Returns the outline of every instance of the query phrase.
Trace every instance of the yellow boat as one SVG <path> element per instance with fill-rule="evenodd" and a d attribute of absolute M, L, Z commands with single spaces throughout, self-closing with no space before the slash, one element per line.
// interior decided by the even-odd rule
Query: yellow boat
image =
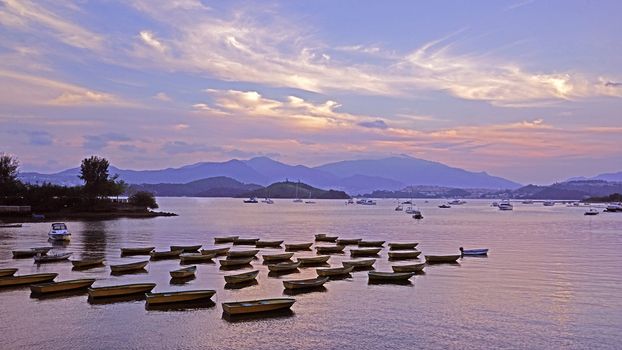
<path fill-rule="evenodd" d="M 259 250 L 246 250 L 240 251 L 242 250 L 232 251 L 231 250 L 227 252 L 227 258 L 242 258 L 255 257 L 259 252 Z"/>
<path fill-rule="evenodd" d="M 231 275 L 225 275 L 224 278 L 226 283 L 241 283 L 250 281 L 255 280 L 259 272 L 259 270 L 255 270 L 248 272 L 239 274 Z"/>
<path fill-rule="evenodd" d="M 403 259 L 411 259 L 418 258 L 418 257 L 421 253 L 421 251 L 413 250 L 415 251 L 390 251 L 388 252 L 389 258 L 394 260 Z"/>
<path fill-rule="evenodd" d="M 274 272 L 280 272 L 296 270 L 300 265 L 302 263 L 298 262 L 284 262 L 282 263 L 272 264 L 268 265 L 268 267 L 269 271 Z"/>
<path fill-rule="evenodd" d="M 196 252 L 203 246 L 199 244 L 200 245 L 174 245 L 170 246 L 170 250 L 173 251 L 182 250 L 183 253 L 191 253 Z"/>
<path fill-rule="evenodd" d="M 9 277 L 14 275 L 18 270 L 17 268 L 3 268 L 5 269 L 0 269 L 0 277 Z"/>
<path fill-rule="evenodd" d="M 250 258 L 229 259 L 223 259 L 219 260 L 220 265 L 224 267 L 235 266 L 246 265 L 251 263 L 253 259 L 253 257 L 248 257 Z"/>
<path fill-rule="evenodd" d="M 111 265 L 110 266 L 112 273 L 118 273 L 129 272 L 144 269 L 150 261 L 146 260 L 145 261 L 141 261 L 132 263 L 125 264 Z"/>
<path fill-rule="evenodd" d="M 336 242 L 337 245 L 358 245 L 358 243 L 363 239 L 357 238 L 359 239 L 337 239 Z"/>
<path fill-rule="evenodd" d="M 264 262 L 279 261 L 288 260 L 292 258 L 294 254 L 295 253 L 284 253 L 280 254 L 266 254 L 262 255 L 262 256 Z"/>
<path fill-rule="evenodd" d="M 156 248 L 154 247 L 130 247 L 126 248 L 121 248 L 121 254 L 126 256 L 133 255 L 148 255 Z"/>
<path fill-rule="evenodd" d="M 216 237 L 214 238 L 214 242 L 215 244 L 232 243 L 240 237 L 238 236 L 226 236 L 222 237 Z"/>
<path fill-rule="evenodd" d="M 256 247 L 259 248 L 265 247 L 280 248 L 284 241 L 282 240 L 275 240 L 271 241 L 267 240 L 258 240 L 255 244 Z"/>
<path fill-rule="evenodd" d="M 241 238 L 237 237 L 233 242 L 234 245 L 255 245 L 259 239 L 260 238 Z"/>
<path fill-rule="evenodd" d="M 0 287 L 12 286 L 38 283 L 49 282 L 55 279 L 59 275 L 56 273 L 41 273 L 37 274 L 34 274 L 15 276 L 4 277 L 0 278 Z"/>
<path fill-rule="evenodd" d="M 215 254 L 207 255 L 208 254 L 194 253 L 189 253 L 185 254 L 180 254 L 180 259 L 181 263 L 186 264 L 193 263 L 210 262 L 213 260 L 211 259 L 215 257 Z"/>
<path fill-rule="evenodd" d="M 338 253 L 342 253 L 345 247 L 344 245 L 337 245 L 335 246 L 317 246 L 315 247 L 318 254 L 323 254 Z"/>
<path fill-rule="evenodd" d="M 95 281 L 95 279 L 76 279 L 74 280 L 68 280 L 57 282 L 52 282 L 41 284 L 35 284 L 30 286 L 31 292 L 34 294 L 43 294 L 59 292 L 70 291 L 89 288 Z"/>
<path fill-rule="evenodd" d="M 87 259 L 77 260 L 71 260 L 72 265 L 76 268 L 82 268 L 93 267 L 103 265 L 104 261 L 104 257 L 100 258 Z"/>
<path fill-rule="evenodd" d="M 368 276 L 369 280 L 376 281 L 405 281 L 411 278 L 414 274 L 414 272 L 385 272 L 369 271 Z"/>
<path fill-rule="evenodd" d="M 309 265 L 314 265 L 326 263 L 330 258 L 330 256 L 328 255 L 322 255 L 324 256 L 305 257 L 301 257 L 297 258 L 297 261 L 301 263 L 302 266 Z"/>
<path fill-rule="evenodd" d="M 329 281 L 329 277 L 318 277 L 316 278 L 307 279 L 299 280 L 295 280 L 283 281 L 283 284 L 286 289 L 294 289 L 315 288 L 319 287 Z"/>
<path fill-rule="evenodd" d="M 361 247 L 383 247 L 385 241 L 370 241 L 362 240 L 358 242 L 358 246 Z"/>
<path fill-rule="evenodd" d="M 350 266 L 348 267 L 326 268 L 320 268 L 316 269 L 316 273 L 320 276 L 339 276 L 346 275 L 353 271 L 354 266 Z"/>
<path fill-rule="evenodd" d="M 338 238 L 338 236 L 328 236 L 325 234 L 316 234 L 315 237 L 315 241 L 330 242 L 335 242 Z"/>
<path fill-rule="evenodd" d="M 173 292 L 153 293 L 146 293 L 146 301 L 147 305 L 154 305 L 176 303 L 190 302 L 202 300 L 208 300 L 217 292 L 214 290 L 193 290 L 189 291 L 177 291 Z"/>
<path fill-rule="evenodd" d="M 150 254 L 152 260 L 165 259 L 174 259 L 179 257 L 183 251 L 183 250 L 179 249 L 178 250 L 168 251 L 152 251 Z"/>
<path fill-rule="evenodd" d="M 306 243 L 297 243 L 285 244 L 285 250 L 288 251 L 307 250 L 311 249 L 310 248 L 313 244 L 313 242 L 310 242 Z"/>
<path fill-rule="evenodd" d="M 154 283 L 138 283 L 136 284 L 130 284 L 111 286 L 105 287 L 89 288 L 88 293 L 90 298 L 96 298 L 115 297 L 131 295 L 136 294 L 141 294 L 150 292 L 157 285 Z"/>
<path fill-rule="evenodd" d="M 230 315 L 234 315 L 258 313 L 278 310 L 289 309 L 295 303 L 295 299 L 291 298 L 276 298 L 274 299 L 269 299 L 255 300 L 236 302 L 228 302 L 222 303 L 223 312 Z"/>
<path fill-rule="evenodd" d="M 359 249 L 352 249 L 350 250 L 350 254 L 352 257 L 357 256 L 371 256 L 376 255 L 383 249 L 381 248 L 363 248 Z"/>
<path fill-rule="evenodd" d="M 205 255 L 209 255 L 220 256 L 226 255 L 227 253 L 230 249 L 230 247 L 224 247 L 222 248 L 218 248 L 202 249 L 200 252 Z"/>
<path fill-rule="evenodd" d="M 360 260 L 359 260 L 342 261 L 342 265 L 345 267 L 352 267 L 359 268 L 372 267 L 376 261 L 376 259 L 362 259 Z"/>
<path fill-rule="evenodd" d="M 457 263 L 457 261 L 460 257 L 462 255 L 425 255 L 426 262 L 427 264 L 442 263 Z"/>
<path fill-rule="evenodd" d="M 409 242 L 399 243 L 395 242 L 393 243 L 389 243 L 388 245 L 391 251 L 392 250 L 410 250 L 415 249 L 415 247 L 420 243 L 416 242 Z"/>
<path fill-rule="evenodd" d="M 424 263 L 416 263 L 418 264 L 400 265 L 393 265 L 392 268 L 394 272 L 418 272 L 423 271 L 424 268 L 426 264 Z"/>
<path fill-rule="evenodd" d="M 180 269 L 172 271 L 169 272 L 172 278 L 187 278 L 195 275 L 197 268 L 196 266 L 191 266 L 189 267 Z"/>

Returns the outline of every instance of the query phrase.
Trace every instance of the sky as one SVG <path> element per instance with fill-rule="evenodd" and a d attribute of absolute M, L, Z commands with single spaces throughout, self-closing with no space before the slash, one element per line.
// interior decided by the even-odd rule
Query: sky
<path fill-rule="evenodd" d="M 202 1 L 196 0 L 52 1 L 0 0 L 0 151 L 18 156 L 22 171 L 54 172 L 75 166 L 87 155 L 101 155 L 120 169 L 157 169 L 201 162 L 267 156 L 286 163 L 313 166 L 340 160 L 377 158 L 404 154 L 474 171 L 483 171 L 523 183 L 549 183 L 569 178 L 622 170 L 622 48 L 620 44 L 622 1 L 351 1 Z"/>

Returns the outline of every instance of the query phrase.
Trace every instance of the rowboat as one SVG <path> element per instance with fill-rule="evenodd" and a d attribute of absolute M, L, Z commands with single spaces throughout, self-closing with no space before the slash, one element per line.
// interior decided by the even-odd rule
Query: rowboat
<path fill-rule="evenodd" d="M 4 277 L 0 278 L 0 287 L 30 284 L 49 282 L 55 279 L 59 275 L 56 273 L 40 273 L 38 274 L 34 274 L 15 276 Z"/>
<path fill-rule="evenodd" d="M 145 261 L 141 261 L 132 263 L 125 264 L 111 265 L 110 266 L 112 273 L 118 273 L 134 271 L 144 269 L 150 261 L 146 260 Z"/>
<path fill-rule="evenodd" d="M 186 253 L 180 255 L 180 262 L 183 264 L 197 263 L 212 262 L 212 258 L 216 257 L 215 256 L 214 254 L 210 255 L 203 254 L 199 253 Z"/>
<path fill-rule="evenodd" d="M 425 266 L 425 263 L 416 263 L 418 264 L 400 265 L 393 265 L 392 268 L 394 272 L 419 272 L 423 270 Z"/>
<path fill-rule="evenodd" d="M 421 251 L 414 250 L 412 251 L 392 251 L 388 252 L 389 258 L 392 259 L 413 259 L 418 257 L 421 253 Z"/>
<path fill-rule="evenodd" d="M 311 245 L 312 247 L 313 242 L 308 242 L 310 243 L 299 243 L 285 244 L 285 250 L 287 251 L 306 250 L 310 249 Z"/>
<path fill-rule="evenodd" d="M 318 277 L 316 278 L 307 279 L 299 280 L 293 280 L 283 281 L 283 284 L 286 289 L 295 289 L 312 288 L 316 288 L 321 286 L 329 281 L 329 277 Z"/>
<path fill-rule="evenodd" d="M 262 247 L 267 247 L 280 248 L 284 241 L 282 240 L 276 240 L 272 241 L 264 240 L 258 240 L 255 244 L 255 246 L 259 248 Z"/>
<path fill-rule="evenodd" d="M 324 256 L 306 257 L 301 257 L 297 258 L 297 262 L 300 262 L 302 266 L 309 265 L 313 265 L 326 263 L 330 258 L 330 256 L 328 255 L 322 255 Z"/>
<path fill-rule="evenodd" d="M 196 252 L 203 246 L 200 244 L 198 245 L 174 245 L 170 246 L 170 250 L 172 251 L 181 250 L 184 252 L 182 253 L 191 253 Z"/>
<path fill-rule="evenodd" d="M 234 245 L 255 245 L 259 239 L 260 238 L 236 238 L 233 242 Z"/>
<path fill-rule="evenodd" d="M 209 255 L 214 254 L 214 256 L 219 256 L 226 255 L 227 253 L 230 249 L 230 247 L 222 247 L 224 248 L 219 248 L 203 249 L 200 251 L 202 254 Z"/>
<path fill-rule="evenodd" d="M 381 248 L 364 248 L 360 249 L 352 249 L 350 250 L 350 254 L 352 257 L 357 256 L 371 256 L 376 255 L 383 249 Z"/>
<path fill-rule="evenodd" d="M 337 276 L 346 275 L 353 271 L 353 266 L 349 266 L 347 267 L 325 268 L 320 268 L 316 269 L 316 273 L 320 276 Z"/>
<path fill-rule="evenodd" d="M 238 236 L 224 236 L 220 237 L 216 237 L 214 238 L 214 242 L 215 244 L 232 243 L 240 237 Z"/>
<path fill-rule="evenodd" d="M 262 255 L 263 260 L 264 262 L 277 261 L 288 260 L 292 258 L 294 254 L 295 253 L 284 253 L 280 254 L 266 254 Z"/>
<path fill-rule="evenodd" d="M 12 276 L 19 270 L 16 268 L 3 268 L 5 269 L 0 269 L 0 277 L 7 277 Z"/>
<path fill-rule="evenodd" d="M 148 255 L 156 248 L 154 247 L 130 247 L 128 248 L 121 248 L 121 254 L 124 255 Z"/>
<path fill-rule="evenodd" d="M 255 257 L 259 252 L 259 250 L 248 250 L 240 251 L 242 250 L 236 251 L 231 251 L 231 250 L 226 253 L 228 259 L 231 258 L 240 258 Z"/>
<path fill-rule="evenodd" d="M 163 259 L 171 259 L 178 258 L 181 254 L 184 251 L 180 249 L 179 250 L 167 251 L 152 251 L 150 254 L 152 260 Z"/>
<path fill-rule="evenodd" d="M 171 277 L 174 278 L 187 278 L 195 275 L 197 268 L 196 266 L 191 266 L 189 267 L 171 271 L 169 272 Z"/>
<path fill-rule="evenodd" d="M 13 257 L 14 258 L 29 258 L 34 256 L 39 253 L 42 255 L 46 255 L 52 248 L 53 247 L 40 247 L 36 248 L 32 248 L 25 250 L 16 250 L 12 251 Z"/>
<path fill-rule="evenodd" d="M 78 260 L 71 260 L 72 265 L 76 268 L 84 268 L 97 266 L 102 265 L 104 261 L 103 257 L 99 258 L 86 259 Z"/>
<path fill-rule="evenodd" d="M 224 278 L 226 283 L 241 283 L 251 281 L 255 279 L 259 273 L 259 270 L 255 270 L 248 272 L 239 274 L 229 275 L 225 275 Z"/>
<path fill-rule="evenodd" d="M 274 272 L 280 272 L 296 270 L 300 265 L 302 263 L 298 262 L 284 262 L 282 263 L 272 264 L 268 265 L 268 267 L 269 271 Z"/>
<path fill-rule="evenodd" d="M 160 293 L 146 293 L 146 305 L 154 305 L 174 303 L 179 303 L 210 299 L 216 292 L 215 290 L 193 290 L 189 291 L 166 292 Z"/>
<path fill-rule="evenodd" d="M 342 265 L 345 267 L 352 267 L 359 268 L 372 267 L 376 261 L 376 259 L 362 259 L 360 260 L 359 260 L 342 261 Z"/>
<path fill-rule="evenodd" d="M 38 254 L 34 256 L 34 259 L 35 263 L 39 263 L 54 262 L 66 260 L 73 254 L 71 253 L 66 253 L 47 255 L 42 255 L 38 253 Z"/>
<path fill-rule="evenodd" d="M 342 245 L 339 245 L 335 246 L 317 246 L 315 247 L 318 254 L 340 253 L 344 251 L 345 246 Z"/>
<path fill-rule="evenodd" d="M 462 248 L 464 247 L 460 247 L 459 250 L 460 250 L 462 255 L 465 256 L 478 256 L 487 255 L 488 251 L 488 249 L 470 249 L 466 250 Z"/>
<path fill-rule="evenodd" d="M 59 292 L 70 291 L 89 288 L 95 281 L 95 279 L 77 279 L 73 280 L 69 280 L 58 282 L 50 282 L 48 283 L 31 285 L 30 287 L 32 294 L 42 294 Z"/>
<path fill-rule="evenodd" d="M 439 263 L 456 263 L 458 259 L 459 259 L 461 255 L 425 255 L 426 263 L 430 264 Z"/>
<path fill-rule="evenodd" d="M 253 257 L 248 257 L 250 258 L 228 259 L 223 259 L 219 260 L 220 265 L 224 267 L 233 266 L 245 265 L 250 264 L 253 259 Z"/>
<path fill-rule="evenodd" d="M 330 242 L 335 242 L 338 238 L 338 236 L 328 236 L 325 234 L 316 234 L 315 237 L 315 241 Z"/>
<path fill-rule="evenodd" d="M 385 272 L 369 271 L 368 276 L 369 280 L 373 280 L 396 281 L 405 281 L 411 278 L 415 274 L 412 272 Z"/>
<path fill-rule="evenodd" d="M 276 298 L 274 299 L 269 299 L 255 300 L 236 302 L 228 302 L 222 303 L 223 312 L 230 315 L 248 314 L 272 311 L 279 310 L 288 309 L 295 303 L 295 299 L 291 298 Z"/>
<path fill-rule="evenodd" d="M 362 240 L 358 242 L 358 246 L 361 247 L 383 247 L 385 241 L 368 241 Z"/>
<path fill-rule="evenodd" d="M 88 293 L 90 298 L 94 298 L 115 297 L 131 295 L 136 294 L 141 294 L 150 292 L 157 285 L 154 283 L 139 283 L 137 284 L 130 284 L 111 286 L 105 287 L 89 288 Z"/>
<path fill-rule="evenodd" d="M 337 239 L 336 242 L 337 245 L 358 245 L 358 244 L 362 239 L 358 238 L 360 239 Z"/>
<path fill-rule="evenodd" d="M 391 251 L 392 250 L 408 250 L 415 249 L 415 247 L 420 243 L 416 242 L 410 242 L 406 243 L 389 243 L 388 245 Z"/>

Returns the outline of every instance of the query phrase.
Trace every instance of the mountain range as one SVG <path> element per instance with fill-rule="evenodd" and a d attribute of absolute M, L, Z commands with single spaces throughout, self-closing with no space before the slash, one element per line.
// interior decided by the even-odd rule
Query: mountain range
<path fill-rule="evenodd" d="M 606 181 L 611 182 L 622 182 L 622 171 L 618 172 L 610 173 L 605 173 L 597 175 L 593 177 L 574 177 L 567 180 L 568 181 L 594 180 Z"/>
<path fill-rule="evenodd" d="M 376 190 L 398 190 L 410 185 L 424 185 L 466 188 L 517 189 L 520 184 L 507 179 L 490 175 L 484 172 L 473 172 L 439 163 L 407 156 L 397 156 L 380 159 L 340 161 L 315 167 L 285 164 L 266 157 L 259 157 L 246 160 L 233 159 L 223 162 L 202 162 L 180 167 L 155 170 L 128 170 L 111 166 L 109 170 L 110 174 L 118 174 L 119 178 L 131 184 L 182 184 L 214 177 L 228 177 L 243 183 L 265 186 L 272 183 L 286 180 L 303 182 L 311 186 L 341 190 L 352 194 L 368 192 Z M 76 185 L 82 182 L 78 179 L 79 167 L 52 174 L 44 174 L 33 172 L 20 173 L 20 180 L 30 183 L 40 183 L 47 182 L 66 185 Z"/>

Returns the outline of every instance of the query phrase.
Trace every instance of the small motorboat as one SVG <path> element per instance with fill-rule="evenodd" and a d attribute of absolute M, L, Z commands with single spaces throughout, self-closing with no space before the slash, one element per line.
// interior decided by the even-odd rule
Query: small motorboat
<path fill-rule="evenodd" d="M 259 250 L 254 249 L 256 250 L 239 250 L 235 251 L 229 250 L 226 254 L 228 259 L 231 258 L 242 258 L 255 257 L 259 252 Z"/>
<path fill-rule="evenodd" d="M 599 214 L 600 213 L 597 209 L 593 208 L 591 208 L 585 212 L 584 215 L 589 216 L 594 216 Z"/>
<path fill-rule="evenodd" d="M 346 275 L 353 271 L 354 267 L 353 266 L 349 266 L 347 267 L 323 268 L 319 268 L 315 270 L 319 277 L 320 276 L 341 276 Z"/>
<path fill-rule="evenodd" d="M 255 244 L 256 247 L 258 248 L 267 247 L 276 248 L 280 248 L 284 241 L 282 240 L 271 240 L 273 241 L 265 240 L 258 240 Z"/>
<path fill-rule="evenodd" d="M 217 292 L 214 290 L 192 290 L 188 291 L 177 291 L 173 292 L 151 293 L 146 293 L 146 305 L 156 305 L 177 303 L 190 302 L 205 300 L 209 300 Z"/>
<path fill-rule="evenodd" d="M 411 250 L 416 248 L 416 246 L 420 243 L 416 242 L 409 242 L 407 243 L 389 243 L 388 245 L 390 250 Z"/>
<path fill-rule="evenodd" d="M 183 253 L 193 253 L 198 252 L 198 250 L 203 246 L 199 244 L 200 245 L 174 245 L 170 246 L 170 250 L 173 251 L 182 250 Z"/>
<path fill-rule="evenodd" d="M 226 255 L 227 253 L 230 249 L 230 247 L 222 247 L 224 248 L 220 248 L 202 249 L 200 252 L 205 255 L 209 255 L 220 256 Z"/>
<path fill-rule="evenodd" d="M 308 242 L 310 243 L 299 243 L 285 244 L 285 250 L 288 251 L 308 250 L 310 249 L 310 248 L 313 244 L 313 242 Z"/>
<path fill-rule="evenodd" d="M 136 255 L 148 255 L 156 248 L 154 247 L 130 247 L 126 248 L 121 248 L 121 254 L 125 256 Z"/>
<path fill-rule="evenodd" d="M 389 259 L 395 260 L 402 259 L 413 259 L 418 258 L 418 257 L 421 253 L 421 251 L 414 250 L 412 251 L 388 251 Z"/>
<path fill-rule="evenodd" d="M 54 241 L 69 241 L 71 238 L 71 234 L 68 230 L 67 226 L 63 223 L 53 223 L 49 232 L 48 233 L 49 240 Z"/>
<path fill-rule="evenodd" d="M 330 242 L 335 242 L 338 238 L 338 236 L 328 236 L 325 234 L 316 234 L 315 237 L 315 241 Z"/>
<path fill-rule="evenodd" d="M 284 284 L 285 289 L 294 289 L 315 288 L 320 287 L 329 281 L 329 277 L 316 277 L 316 278 L 297 280 L 293 280 L 283 281 L 283 286 Z"/>
<path fill-rule="evenodd" d="M 171 271 L 169 273 L 172 278 L 180 279 L 181 278 L 186 278 L 195 276 L 195 273 L 197 269 L 197 266 L 191 266 L 189 267 Z"/>
<path fill-rule="evenodd" d="M 459 249 L 461 253 L 462 256 L 478 256 L 487 255 L 489 249 L 463 249 L 463 247 L 460 247 Z"/>
<path fill-rule="evenodd" d="M 382 249 L 383 248 L 362 248 L 360 249 L 350 249 L 350 254 L 352 257 L 359 256 L 373 256 L 378 254 Z"/>
<path fill-rule="evenodd" d="M 419 211 L 415 211 L 413 215 L 412 216 L 413 219 L 417 219 L 418 220 L 423 219 L 423 216 L 421 212 Z"/>
<path fill-rule="evenodd" d="M 76 279 L 74 280 L 69 280 L 57 282 L 52 282 L 41 284 L 35 284 L 30 286 L 31 292 L 36 295 L 77 290 L 89 288 L 95 281 L 95 279 Z"/>
<path fill-rule="evenodd" d="M 342 261 L 342 265 L 345 267 L 349 267 L 351 266 L 357 268 L 365 268 L 372 267 L 376 261 L 376 259 L 361 259 L 359 260 Z"/>
<path fill-rule="evenodd" d="M 0 269 L 0 278 L 3 277 L 10 277 L 14 275 L 18 270 L 17 268 L 4 268 Z"/>
<path fill-rule="evenodd" d="M 45 255 L 53 248 L 51 247 L 39 247 L 35 248 L 31 248 L 26 250 L 16 250 L 12 251 L 13 257 L 14 259 L 25 258 L 29 258 L 33 257 L 37 254 Z"/>
<path fill-rule="evenodd" d="M 212 262 L 212 258 L 214 258 L 216 254 L 206 255 L 208 254 L 196 253 L 186 253 L 180 255 L 180 262 L 183 264 L 199 263 Z"/>
<path fill-rule="evenodd" d="M 37 273 L 39 274 L 34 274 L 15 276 L 8 276 L 0 278 L 0 287 L 12 286 L 30 284 L 40 283 L 53 281 L 58 275 L 58 273 Z"/>
<path fill-rule="evenodd" d="M 215 244 L 232 243 L 240 237 L 238 236 L 224 236 L 220 237 L 216 237 L 214 238 L 214 242 Z"/>
<path fill-rule="evenodd" d="M 225 275 L 224 278 L 226 283 L 232 283 L 232 284 L 248 282 L 256 279 L 257 275 L 259 274 L 259 270 L 255 270 L 248 272 L 239 274 L 229 275 Z"/>
<path fill-rule="evenodd" d="M 357 239 L 337 239 L 336 242 L 337 245 L 357 245 L 363 240 L 359 238 Z"/>
<path fill-rule="evenodd" d="M 256 245 L 257 241 L 259 241 L 259 238 L 238 238 L 234 240 L 233 244 L 236 245 Z"/>
<path fill-rule="evenodd" d="M 248 257 L 250 258 L 241 258 L 227 259 L 223 259 L 219 260 L 220 265 L 224 267 L 247 265 L 251 263 L 253 259 L 253 257 Z"/>
<path fill-rule="evenodd" d="M 297 258 L 297 262 L 300 262 L 302 267 L 303 266 L 314 265 L 326 263 L 330 258 L 330 256 L 328 255 L 322 255 L 324 256 L 306 257 L 301 257 Z"/>
<path fill-rule="evenodd" d="M 289 252 L 291 253 L 273 254 L 266 254 L 262 255 L 263 260 L 264 262 L 279 261 L 288 260 L 292 258 L 294 254 L 293 252 Z"/>
<path fill-rule="evenodd" d="M 124 264 L 110 265 L 111 272 L 114 273 L 120 273 L 131 272 L 144 269 L 150 261 L 146 260 L 144 261 L 140 261 L 132 263 Z"/>
<path fill-rule="evenodd" d="M 154 251 L 150 252 L 151 260 L 166 259 L 174 259 L 178 258 L 182 254 L 183 250 L 179 249 L 180 250 L 166 251 Z"/>
<path fill-rule="evenodd" d="M 136 284 L 129 284 L 112 286 L 92 288 L 88 288 L 88 293 L 90 298 L 94 298 L 117 297 L 138 294 L 150 293 L 152 289 L 156 287 L 156 283 L 138 283 Z"/>
<path fill-rule="evenodd" d="M 414 274 L 414 272 L 385 272 L 369 271 L 368 276 L 369 280 L 374 281 L 405 281 L 411 278 Z"/>
<path fill-rule="evenodd" d="M 379 241 L 381 240 L 375 241 L 370 241 L 362 240 L 358 242 L 358 246 L 361 247 L 383 247 L 385 241 Z"/>
<path fill-rule="evenodd" d="M 34 260 L 36 264 L 51 262 L 55 262 L 67 260 L 72 254 L 73 253 L 69 253 L 49 254 L 43 255 L 39 253 L 36 253 L 38 254 L 34 256 Z"/>
<path fill-rule="evenodd" d="M 295 303 L 295 299 L 291 298 L 276 298 L 274 299 L 269 299 L 255 300 L 236 302 L 228 302 L 222 303 L 223 312 L 226 314 L 232 315 L 251 314 L 272 311 L 288 309 Z"/>
<path fill-rule="evenodd" d="M 502 211 L 511 211 L 513 210 L 513 206 L 510 201 L 511 200 L 503 200 L 502 202 L 497 205 L 498 209 Z"/>
<path fill-rule="evenodd" d="M 439 205 L 438 208 L 445 209 L 450 208 L 452 207 L 448 204 L 441 204 L 443 205 Z"/>
<path fill-rule="evenodd" d="M 345 247 L 344 245 L 337 245 L 335 246 L 317 246 L 315 247 L 318 254 L 323 254 L 338 253 L 342 253 Z"/>
<path fill-rule="evenodd" d="M 269 271 L 274 272 L 279 272 L 292 271 L 297 269 L 301 264 L 300 262 L 281 262 L 283 263 L 272 264 L 268 265 L 268 267 Z"/>
<path fill-rule="evenodd" d="M 71 260 L 71 262 L 74 268 L 83 269 L 99 266 L 103 265 L 104 261 L 103 257 L 99 258 L 94 258 L 78 260 Z"/>
<path fill-rule="evenodd" d="M 242 201 L 245 203 L 250 204 L 254 204 L 258 203 L 258 199 L 257 201 L 256 197 L 250 197 L 249 199 L 245 200 Z"/>
<path fill-rule="evenodd" d="M 426 262 L 427 264 L 444 263 L 456 263 L 457 261 L 461 256 L 462 255 L 425 255 Z"/>
<path fill-rule="evenodd" d="M 416 263 L 418 264 L 398 265 L 393 265 L 391 269 L 395 272 L 422 272 L 426 264 L 424 263 Z"/>

